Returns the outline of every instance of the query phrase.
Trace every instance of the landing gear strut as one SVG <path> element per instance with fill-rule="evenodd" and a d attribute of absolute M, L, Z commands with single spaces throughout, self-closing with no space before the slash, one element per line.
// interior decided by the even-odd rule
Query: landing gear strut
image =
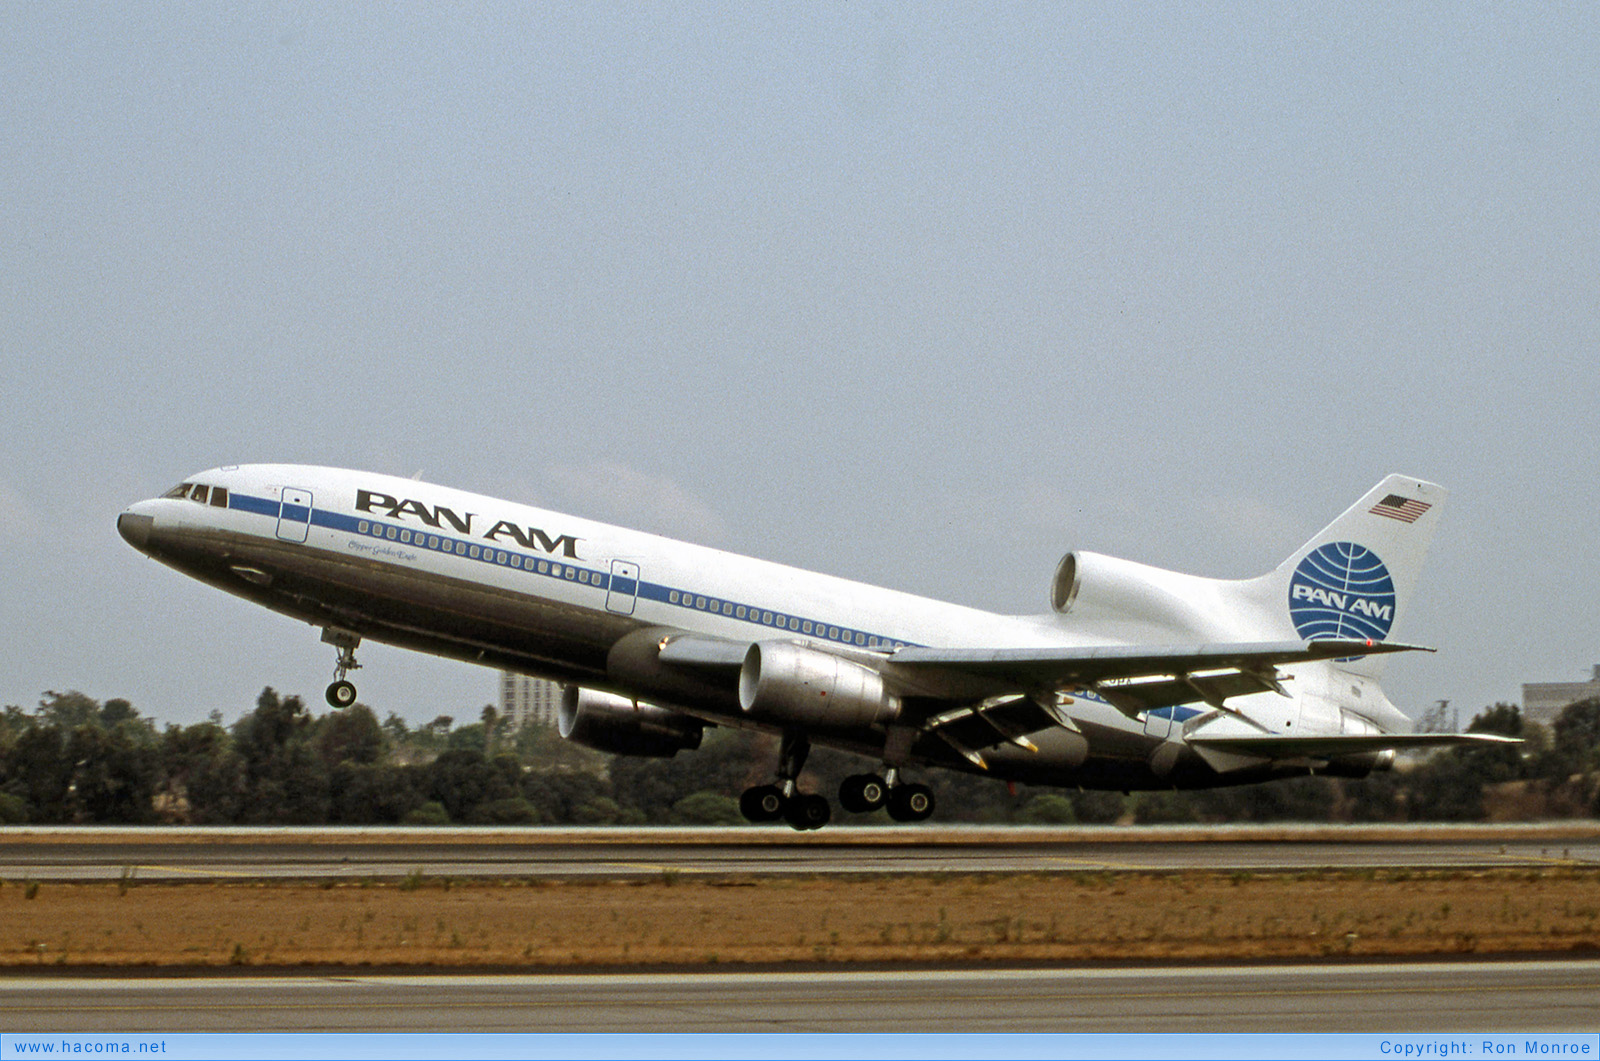
<path fill-rule="evenodd" d="M 326 688 L 325 697 L 328 704 L 335 709 L 342 709 L 355 703 L 357 696 L 356 686 L 345 678 L 350 670 L 361 669 L 354 653 L 361 640 L 358 634 L 339 628 L 330 626 L 323 629 L 321 640 L 334 646 L 338 652 L 335 670 L 335 681 Z"/>
<path fill-rule="evenodd" d="M 819 829 L 831 819 L 831 808 L 827 799 L 821 795 L 798 792 L 796 782 L 810 750 L 808 739 L 800 731 L 789 731 L 783 735 L 780 751 L 776 784 L 756 786 L 746 790 L 740 797 L 740 811 L 748 821 L 757 823 L 775 821 L 781 818 L 799 832 Z"/>
<path fill-rule="evenodd" d="M 903 822 L 920 822 L 931 816 L 935 804 L 932 791 L 925 785 L 900 781 L 898 769 L 890 766 L 882 777 L 874 774 L 853 775 L 840 784 L 840 804 L 847 810 L 856 813 L 868 813 L 884 807 L 893 820 Z"/>

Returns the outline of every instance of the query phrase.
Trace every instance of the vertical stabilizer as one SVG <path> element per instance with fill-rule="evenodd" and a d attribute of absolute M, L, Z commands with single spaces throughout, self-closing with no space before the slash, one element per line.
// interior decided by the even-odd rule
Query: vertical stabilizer
<path fill-rule="evenodd" d="M 1250 583 L 1251 597 L 1282 615 L 1288 632 L 1303 639 L 1349 638 L 1379 641 L 1393 640 L 1402 623 L 1448 492 L 1436 484 L 1395 474 L 1384 479 L 1271 573 Z M 1345 670 L 1377 679 L 1384 656 L 1373 656 L 1340 664 Z"/>

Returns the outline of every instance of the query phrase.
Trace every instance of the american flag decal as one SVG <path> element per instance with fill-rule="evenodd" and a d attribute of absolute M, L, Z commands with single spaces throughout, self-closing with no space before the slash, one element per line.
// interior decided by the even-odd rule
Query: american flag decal
<path fill-rule="evenodd" d="M 1368 511 L 1373 514 L 1402 521 L 1409 524 L 1414 522 L 1430 508 L 1430 504 L 1392 494 L 1381 500 Z"/>

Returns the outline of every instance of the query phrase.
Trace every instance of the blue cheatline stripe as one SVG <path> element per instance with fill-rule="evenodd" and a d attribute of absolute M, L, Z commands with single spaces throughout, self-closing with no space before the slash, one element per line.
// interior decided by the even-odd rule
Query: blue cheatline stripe
<path fill-rule="evenodd" d="M 533 576 L 586 585 L 689 611 L 719 615 L 758 626 L 835 643 L 884 650 L 906 647 L 913 644 L 792 614 L 757 608 L 743 603 L 639 579 L 623 578 L 589 566 L 503 547 L 502 543 L 442 535 L 431 528 L 421 530 L 405 525 L 317 508 L 310 510 L 311 525 L 359 537 L 420 549 L 521 571 Z M 277 500 L 249 496 L 230 491 L 228 508 L 257 515 L 305 522 L 307 510 L 304 506 L 282 505 Z"/>

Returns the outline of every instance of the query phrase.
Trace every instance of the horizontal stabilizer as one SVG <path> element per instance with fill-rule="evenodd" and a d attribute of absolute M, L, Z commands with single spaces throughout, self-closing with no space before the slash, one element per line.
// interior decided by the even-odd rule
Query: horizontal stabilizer
<path fill-rule="evenodd" d="M 1429 747 L 1466 746 L 1490 746 L 1522 743 L 1520 738 L 1484 733 L 1412 733 L 1408 734 L 1364 734 L 1314 735 L 1252 734 L 1221 736 L 1191 736 L 1187 743 L 1206 761 L 1221 772 L 1267 761 L 1289 759 L 1323 759 L 1388 751 Z"/>

